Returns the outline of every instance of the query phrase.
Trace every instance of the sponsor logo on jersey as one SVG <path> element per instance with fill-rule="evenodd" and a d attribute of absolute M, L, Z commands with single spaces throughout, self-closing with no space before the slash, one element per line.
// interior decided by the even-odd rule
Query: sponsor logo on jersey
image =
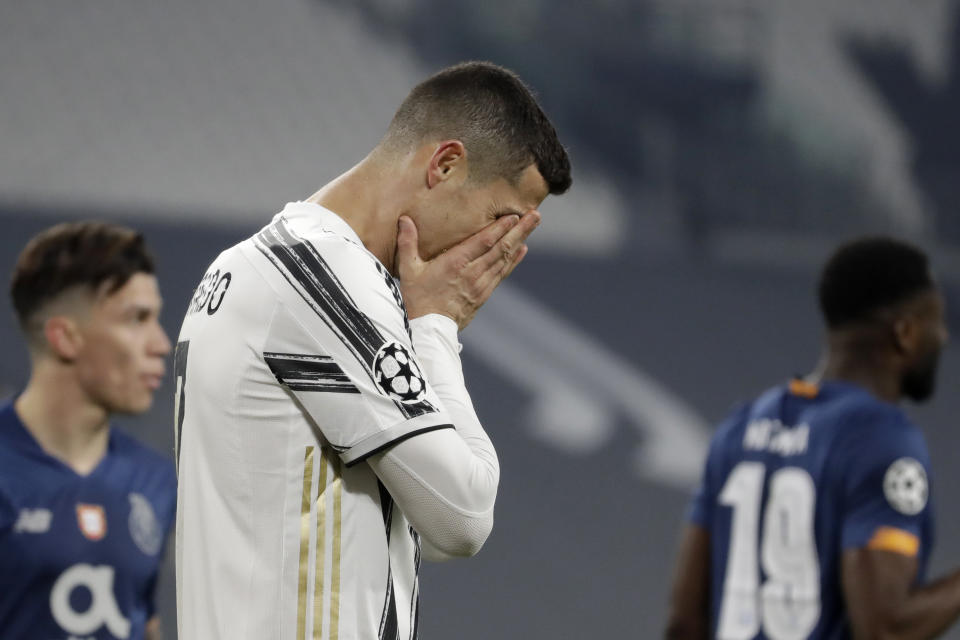
<path fill-rule="evenodd" d="M 103 506 L 79 503 L 76 508 L 79 527 L 82 534 L 87 538 L 91 540 L 96 541 L 103 539 L 107 532 L 107 525 L 105 513 Z"/>
<path fill-rule="evenodd" d="M 131 537 L 138 548 L 144 553 L 151 556 L 157 555 L 162 547 L 163 536 L 161 527 L 150 501 L 140 493 L 130 493 L 129 498 L 131 509 L 128 521 Z"/>
<path fill-rule="evenodd" d="M 104 626 L 116 638 L 125 639 L 130 637 L 131 623 L 120 611 L 114 593 L 114 567 L 105 565 L 95 566 L 84 564 L 77 564 L 66 570 L 55 582 L 50 595 L 50 607 L 53 618 L 63 630 L 73 635 L 87 636 L 95 633 Z M 90 593 L 90 604 L 81 611 L 76 610 L 71 602 L 71 594 L 78 589 L 84 589 Z"/>
<path fill-rule="evenodd" d="M 921 512 L 926 505 L 929 493 L 927 475 L 921 463 L 914 458 L 904 457 L 893 462 L 887 470 L 884 477 L 883 486 L 885 496 L 889 504 L 896 510 L 905 515 L 915 515 Z"/>
<path fill-rule="evenodd" d="M 403 403 L 415 403 L 422 400 L 426 392 L 426 384 L 418 365 L 407 348 L 398 342 L 392 341 L 384 345 L 377 353 L 374 360 L 374 377 L 381 390 L 390 397 Z"/>
<path fill-rule="evenodd" d="M 50 528 L 52 520 L 52 511 L 42 508 L 36 509 L 22 509 L 15 524 L 13 529 L 14 533 L 26 533 L 39 534 L 46 533 Z"/>

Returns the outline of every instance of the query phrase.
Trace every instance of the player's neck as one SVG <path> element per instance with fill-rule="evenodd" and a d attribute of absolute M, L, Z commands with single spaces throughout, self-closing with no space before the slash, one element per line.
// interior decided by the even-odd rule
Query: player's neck
<path fill-rule="evenodd" d="M 71 374 L 58 364 L 46 366 L 41 364 L 36 366 L 26 389 L 15 402 L 15 410 L 28 431 L 48 454 L 60 460 L 79 474 L 86 475 L 98 465 L 106 453 L 109 440 L 109 415 L 104 408 L 90 401 Z"/>
<path fill-rule="evenodd" d="M 332 211 L 345 220 L 356 233 L 364 245 L 388 270 L 392 271 L 396 248 L 397 222 L 403 211 L 405 199 L 402 195 L 403 172 L 393 171 L 372 154 L 360 163 L 326 185 L 308 199 Z"/>
<path fill-rule="evenodd" d="M 853 383 L 866 389 L 880 399 L 896 404 L 901 401 L 901 383 L 895 368 L 891 366 L 884 354 L 877 350 L 865 353 L 839 349 L 830 349 L 816 377 L 824 380 L 839 380 Z"/>

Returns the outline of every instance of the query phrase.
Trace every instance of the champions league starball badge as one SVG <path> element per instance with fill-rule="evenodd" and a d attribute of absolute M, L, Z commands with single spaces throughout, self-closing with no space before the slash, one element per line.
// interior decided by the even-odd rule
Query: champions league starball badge
<path fill-rule="evenodd" d="M 381 390 L 390 397 L 403 403 L 416 403 L 424 398 L 426 391 L 426 384 L 419 367 L 407 349 L 400 343 L 394 341 L 386 344 L 379 350 L 374 360 L 374 377 Z"/>
<path fill-rule="evenodd" d="M 916 459 L 904 457 L 897 460 L 891 464 L 884 476 L 883 488 L 886 499 L 895 510 L 906 515 L 915 515 L 921 512 L 926 505 L 928 497 L 928 482 L 926 473 L 922 465 Z"/>

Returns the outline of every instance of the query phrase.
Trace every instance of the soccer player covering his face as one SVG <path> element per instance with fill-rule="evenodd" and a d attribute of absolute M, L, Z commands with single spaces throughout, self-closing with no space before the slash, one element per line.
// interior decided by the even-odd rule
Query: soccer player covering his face
<path fill-rule="evenodd" d="M 159 621 L 155 613 L 154 592 L 164 544 L 174 520 L 176 490 L 173 463 L 109 425 L 112 414 L 138 414 L 147 410 L 162 379 L 171 345 L 158 320 L 161 303 L 153 263 L 141 236 L 132 230 L 108 224 L 87 222 L 57 225 L 32 239 L 20 255 L 12 278 L 11 297 L 28 346 L 32 371 L 25 391 L 0 409 L 0 635 L 4 640 L 159 639 Z"/>
<path fill-rule="evenodd" d="M 930 460 L 923 435 L 898 406 L 903 397 L 920 403 L 932 395 L 939 354 L 947 339 L 942 298 L 924 253 L 892 238 L 865 238 L 840 247 L 825 266 L 819 285 L 820 304 L 827 326 L 826 356 L 816 374 L 775 387 L 733 413 L 718 429 L 711 446 L 699 492 L 694 498 L 678 561 L 666 638 L 675 639 L 773 640 L 890 638 L 918 640 L 936 637 L 960 616 L 960 571 L 930 583 L 925 576 L 934 538 Z"/>
<path fill-rule="evenodd" d="M 178 620 L 181 640 L 341 639 L 408 639 L 417 637 L 419 614 L 418 574 L 421 560 L 475 555 L 491 531 L 499 473 L 496 452 L 476 416 L 461 371 L 457 334 L 526 253 L 525 240 L 541 220 L 536 208 L 549 193 L 563 193 L 571 183 L 568 158 L 550 122 L 522 82 L 509 71 L 487 63 L 468 63 L 442 70 L 413 89 L 398 110 L 383 140 L 366 158 L 305 201 L 288 204 L 261 232 L 220 254 L 201 281 L 188 308 L 176 348 L 178 465 L 180 482 L 177 535 Z"/>

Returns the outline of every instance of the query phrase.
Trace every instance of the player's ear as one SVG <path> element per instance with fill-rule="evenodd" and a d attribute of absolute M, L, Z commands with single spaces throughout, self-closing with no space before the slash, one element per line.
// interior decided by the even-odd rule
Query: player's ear
<path fill-rule="evenodd" d="M 467 172 L 467 152 L 462 142 L 458 140 L 447 140 L 440 143 L 436 148 L 431 157 L 427 173 L 427 186 L 431 189 L 444 182 L 457 178 L 465 179 Z"/>
<path fill-rule="evenodd" d="M 76 359 L 83 345 L 83 337 L 78 324 L 73 318 L 63 315 L 49 317 L 43 324 L 43 334 L 50 352 L 58 359 L 65 362 L 71 362 Z"/>
<path fill-rule="evenodd" d="M 892 328 L 895 347 L 897 348 L 898 352 L 904 355 L 912 355 L 916 350 L 920 336 L 920 332 L 917 320 L 911 316 L 901 316 L 894 321 Z"/>

